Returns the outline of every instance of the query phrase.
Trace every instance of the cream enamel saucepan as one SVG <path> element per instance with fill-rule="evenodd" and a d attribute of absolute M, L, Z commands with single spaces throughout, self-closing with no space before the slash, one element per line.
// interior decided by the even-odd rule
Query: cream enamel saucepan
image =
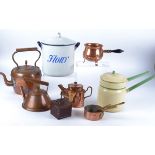
<path fill-rule="evenodd" d="M 113 71 L 114 72 L 108 72 L 103 74 L 100 78 L 100 82 L 99 86 L 98 93 L 97 103 L 102 107 L 104 107 L 110 104 L 110 105 L 114 105 L 120 103 L 125 102 L 125 98 L 126 94 L 127 93 L 138 87 L 151 80 L 154 78 L 155 78 L 155 75 L 153 75 L 140 82 L 129 88 L 126 88 L 127 82 L 135 79 L 144 75 L 148 73 L 148 71 L 142 73 L 131 77 L 130 78 L 126 78 L 126 77 Z M 117 112 L 122 110 L 123 106 L 124 105 L 119 105 L 115 108 L 107 110 L 109 112 Z"/>

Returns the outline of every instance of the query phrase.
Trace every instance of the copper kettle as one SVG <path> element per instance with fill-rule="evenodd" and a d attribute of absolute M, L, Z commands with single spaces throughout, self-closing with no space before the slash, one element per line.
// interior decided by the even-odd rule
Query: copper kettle
<path fill-rule="evenodd" d="M 103 49 L 103 45 L 98 43 L 86 43 L 85 46 L 85 50 L 84 48 L 83 55 L 84 61 L 85 63 L 85 59 L 89 61 L 91 61 L 95 62 L 95 65 L 98 66 L 98 61 L 102 59 L 104 53 L 120 53 L 124 52 L 124 51 L 120 49 L 110 50 L 105 50 Z"/>
<path fill-rule="evenodd" d="M 83 85 L 81 84 L 76 83 L 78 82 L 73 82 L 75 83 L 68 84 L 68 88 L 64 88 L 62 84 L 58 85 L 58 86 L 61 90 L 61 96 L 63 96 L 68 99 L 70 99 L 68 100 L 72 103 L 72 107 L 79 108 L 84 106 L 84 99 L 91 96 L 92 94 L 92 87 L 90 86 L 85 90 L 84 88 L 83 90 Z M 90 91 L 90 95 L 86 96 L 83 95 L 90 89 L 91 93 Z"/>
<path fill-rule="evenodd" d="M 48 82 L 36 80 L 28 78 L 24 78 L 24 79 L 26 82 L 30 82 L 34 84 L 33 86 L 33 90 L 31 92 L 30 89 L 26 95 L 26 93 L 22 86 L 21 87 L 20 86 L 23 97 L 23 101 L 24 99 L 22 106 L 25 109 L 29 111 L 36 112 L 40 112 L 49 110 L 51 107 L 51 100 L 47 92 L 48 90 L 49 83 Z M 47 90 L 40 89 L 40 85 L 44 85 L 47 86 Z"/>
<path fill-rule="evenodd" d="M 33 84 L 29 82 L 26 83 L 24 79 L 24 77 L 33 78 L 31 79 L 36 79 L 40 80 L 42 75 L 41 72 L 40 68 L 36 66 L 36 64 L 39 59 L 41 55 L 40 51 L 35 47 L 31 48 L 23 48 L 15 49 L 17 50 L 13 53 L 12 58 L 12 59 L 17 66 L 18 67 L 13 68 L 11 72 L 11 81 L 7 80 L 6 75 L 4 73 L 0 72 L 0 75 L 2 75 L 4 79 L 5 84 L 8 86 L 13 86 L 14 90 L 16 94 L 21 94 L 20 86 L 24 87 L 25 90 L 27 88 L 31 90 L 33 88 Z M 16 61 L 15 61 L 14 57 L 16 53 L 21 52 L 25 52 L 28 51 L 37 51 L 39 54 L 39 56 L 35 62 L 34 66 L 29 65 L 27 64 L 27 60 L 25 60 L 25 65 L 21 66 L 20 67 Z"/>

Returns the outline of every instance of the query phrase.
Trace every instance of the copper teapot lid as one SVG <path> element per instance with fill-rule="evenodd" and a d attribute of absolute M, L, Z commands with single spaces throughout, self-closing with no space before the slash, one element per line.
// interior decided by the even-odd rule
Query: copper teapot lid
<path fill-rule="evenodd" d="M 81 84 L 76 83 L 78 82 L 73 82 L 75 83 L 68 84 L 68 88 L 83 88 L 83 85 Z"/>

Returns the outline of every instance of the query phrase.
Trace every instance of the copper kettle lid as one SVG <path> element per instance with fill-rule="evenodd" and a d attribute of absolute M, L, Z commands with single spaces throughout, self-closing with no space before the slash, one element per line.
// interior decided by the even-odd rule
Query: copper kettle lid
<path fill-rule="evenodd" d="M 81 84 L 76 83 L 78 82 L 73 82 L 75 83 L 68 84 L 68 88 L 83 88 L 83 85 Z"/>
<path fill-rule="evenodd" d="M 27 65 L 27 59 L 25 62 L 25 65 L 16 67 L 11 71 L 18 74 L 31 74 L 36 75 L 37 74 L 41 74 L 41 71 L 39 67 L 35 66 Z"/>

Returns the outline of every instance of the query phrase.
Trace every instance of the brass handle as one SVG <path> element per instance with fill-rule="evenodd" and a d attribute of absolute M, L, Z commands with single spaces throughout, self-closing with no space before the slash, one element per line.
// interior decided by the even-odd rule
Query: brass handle
<path fill-rule="evenodd" d="M 90 86 L 85 90 L 85 94 L 89 89 L 90 87 L 91 93 L 90 91 L 90 95 L 84 97 L 84 99 L 91 96 L 92 94 L 92 87 Z"/>
<path fill-rule="evenodd" d="M 106 109 L 107 110 L 115 108 L 120 105 L 125 104 L 125 102 L 123 102 L 113 105 L 110 104 L 102 108 L 103 113 Z"/>
<path fill-rule="evenodd" d="M 37 47 L 33 47 L 31 48 L 17 48 L 16 51 L 18 52 L 31 51 L 37 51 Z"/>
<path fill-rule="evenodd" d="M 30 48 L 17 48 L 15 52 L 14 53 L 13 52 L 12 59 L 17 66 L 18 68 L 19 66 L 17 62 L 16 62 L 14 58 L 15 54 L 17 54 L 19 52 L 24 52 L 33 51 L 37 51 L 39 54 L 39 56 L 35 62 L 34 65 L 36 68 L 36 64 L 38 60 L 39 60 L 41 56 L 41 52 L 36 48 L 38 47 L 34 47 Z"/>

